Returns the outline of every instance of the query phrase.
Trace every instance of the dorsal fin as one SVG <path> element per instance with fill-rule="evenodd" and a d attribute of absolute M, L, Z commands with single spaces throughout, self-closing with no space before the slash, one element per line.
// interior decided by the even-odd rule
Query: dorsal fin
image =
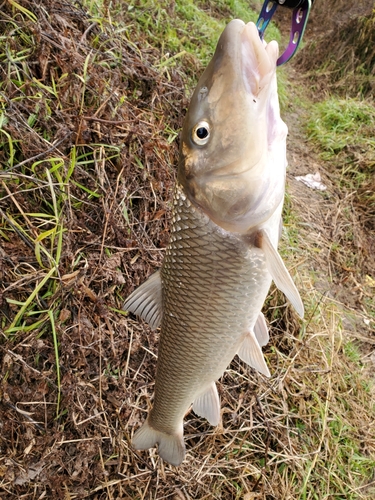
<path fill-rule="evenodd" d="M 264 230 L 259 230 L 256 236 L 256 245 L 263 250 L 265 255 L 268 269 L 276 285 L 286 296 L 292 304 L 300 317 L 303 318 L 304 314 L 304 307 L 298 291 L 277 250 L 272 244 L 266 231 Z"/>
<path fill-rule="evenodd" d="M 141 285 L 134 291 L 131 294 L 124 303 L 123 309 L 131 312 L 139 316 L 147 322 L 152 329 L 157 329 L 160 325 L 162 317 L 162 287 L 160 271 L 158 271 L 152 275 Z"/>

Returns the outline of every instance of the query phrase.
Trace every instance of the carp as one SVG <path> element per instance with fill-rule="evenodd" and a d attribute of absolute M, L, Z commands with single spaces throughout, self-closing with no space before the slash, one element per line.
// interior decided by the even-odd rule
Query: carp
<path fill-rule="evenodd" d="M 261 310 L 272 281 L 283 291 L 302 318 L 305 311 L 297 290 L 277 250 L 281 227 L 281 216 L 285 191 L 287 127 L 280 117 L 276 75 L 278 44 L 274 41 L 267 44 L 261 40 L 255 24 L 234 20 L 228 24 L 220 37 L 214 56 L 199 80 L 185 118 L 180 141 L 180 155 L 173 204 L 170 241 L 161 268 L 129 296 L 123 308 L 141 317 L 153 328 L 161 327 L 157 366 L 154 403 L 145 423 L 134 435 L 132 443 L 135 449 L 147 449 L 158 444 L 158 454 L 171 465 L 179 465 L 184 459 L 183 419 L 192 404 L 195 413 L 216 426 L 220 421 L 220 402 L 215 382 L 219 379 L 236 354 L 245 362 L 266 376 L 271 376 L 260 348 L 269 341 L 268 329 Z"/>

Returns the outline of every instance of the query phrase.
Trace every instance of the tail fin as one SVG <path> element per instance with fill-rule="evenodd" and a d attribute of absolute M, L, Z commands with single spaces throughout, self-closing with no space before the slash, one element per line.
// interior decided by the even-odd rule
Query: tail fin
<path fill-rule="evenodd" d="M 173 434 L 169 434 L 153 429 L 149 424 L 147 420 L 141 428 L 137 431 L 133 437 L 132 442 L 133 447 L 138 450 L 143 450 L 148 449 L 158 444 L 158 452 L 162 459 L 170 464 L 176 466 L 181 464 L 185 456 L 185 446 L 183 438 L 183 430 L 179 433 Z"/>

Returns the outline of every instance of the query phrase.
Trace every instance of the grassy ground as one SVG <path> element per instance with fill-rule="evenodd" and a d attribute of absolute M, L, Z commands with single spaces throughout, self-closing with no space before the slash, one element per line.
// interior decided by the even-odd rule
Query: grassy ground
<path fill-rule="evenodd" d="M 190 93 L 203 66 L 207 63 L 225 22 L 233 17 L 255 20 L 246 2 L 231 0 L 195 2 L 83 2 L 84 9 L 66 0 L 33 2 L 7 0 L 1 7 L 0 60 L 0 276 L 1 284 L 0 307 L 0 498 L 114 499 L 119 498 L 370 499 L 375 497 L 374 317 L 374 276 L 371 258 L 374 249 L 373 142 L 371 131 L 374 114 L 373 101 L 331 95 L 319 105 L 308 100 L 309 84 L 291 71 L 283 77 L 283 109 L 290 128 L 288 190 L 282 253 L 302 293 L 307 312 L 302 324 L 277 290 L 272 288 L 265 310 L 271 329 L 271 342 L 264 351 L 273 377 L 267 381 L 235 359 L 218 385 L 223 407 L 223 424 L 216 430 L 191 413 L 186 417 L 187 459 L 178 469 L 161 463 L 155 451 L 136 453 L 130 447 L 130 436 L 144 419 L 153 391 L 158 335 L 125 315 L 120 307 L 128 293 L 160 265 L 168 239 L 170 207 L 178 150 L 178 133 Z M 328 189 L 324 193 L 311 192 L 293 178 L 319 168 Z M 268 36 L 279 38 L 275 27 Z"/>

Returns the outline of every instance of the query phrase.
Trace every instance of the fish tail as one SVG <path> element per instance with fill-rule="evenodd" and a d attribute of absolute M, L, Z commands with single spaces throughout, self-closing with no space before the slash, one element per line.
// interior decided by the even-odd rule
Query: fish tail
<path fill-rule="evenodd" d="M 158 444 L 158 454 L 168 463 L 176 466 L 181 464 L 185 456 L 185 446 L 183 438 L 183 430 L 174 434 L 169 434 L 155 429 L 146 421 L 142 427 L 137 431 L 133 437 L 132 442 L 133 447 L 138 450 L 143 450 L 148 449 Z"/>

